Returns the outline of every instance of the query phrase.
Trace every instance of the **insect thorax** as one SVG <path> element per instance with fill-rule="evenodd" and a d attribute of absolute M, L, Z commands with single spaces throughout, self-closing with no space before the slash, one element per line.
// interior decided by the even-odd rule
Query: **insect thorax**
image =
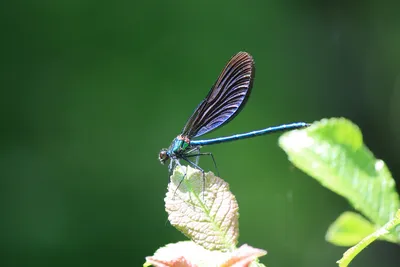
<path fill-rule="evenodd" d="M 174 139 L 171 146 L 170 151 L 171 152 L 175 154 L 179 154 L 185 151 L 189 146 L 189 141 L 187 138 L 183 138 L 180 136 L 178 136 L 178 137 Z"/>

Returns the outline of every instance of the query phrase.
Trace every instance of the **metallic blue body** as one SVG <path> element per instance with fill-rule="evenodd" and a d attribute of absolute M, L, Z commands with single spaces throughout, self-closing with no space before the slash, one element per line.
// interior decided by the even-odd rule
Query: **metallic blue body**
<path fill-rule="evenodd" d="M 253 131 L 241 134 L 238 134 L 230 136 L 216 138 L 212 139 L 198 140 L 191 140 L 190 142 L 190 146 L 203 146 L 221 143 L 227 142 L 254 137 L 267 134 L 283 131 L 297 129 L 307 127 L 309 126 L 309 124 L 304 122 L 295 122 L 297 123 L 285 124 L 281 125 Z"/>
<path fill-rule="evenodd" d="M 177 138 L 175 138 L 172 143 L 171 147 L 168 150 L 168 152 L 172 154 L 173 153 L 178 153 L 186 150 L 189 145 L 189 144 L 184 141 Z"/>

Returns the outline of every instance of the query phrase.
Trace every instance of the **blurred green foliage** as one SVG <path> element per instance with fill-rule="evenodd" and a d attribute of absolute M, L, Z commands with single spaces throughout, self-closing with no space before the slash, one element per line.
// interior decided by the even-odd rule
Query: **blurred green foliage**
<path fill-rule="evenodd" d="M 400 111 L 400 31 L 399 4 L 386 1 L 235 1 L 121 1 L 105 3 L 87 0 L 73 1 L 2 1 L 0 5 L 1 55 L 0 222 L 0 238 L 2 266 L 138 266 L 159 247 L 167 243 L 183 240 L 184 236 L 168 224 L 163 201 L 168 181 L 167 168 L 159 164 L 157 157 L 159 149 L 167 146 L 180 131 L 192 111 L 206 94 L 229 58 L 242 49 L 255 57 L 257 70 L 254 89 L 247 106 L 235 120 L 208 137 L 241 132 L 294 121 L 313 121 L 324 117 L 341 116 L 349 118 L 361 127 L 366 143 L 376 156 L 385 160 L 395 178 L 399 177 L 400 124 L 398 118 Z M 326 227 L 350 205 L 290 165 L 275 135 L 202 149 L 214 153 L 222 177 L 229 182 L 240 206 L 240 241 L 268 250 L 268 255 L 262 259 L 269 266 L 333 266 L 344 250 L 324 242 Z M 356 259 L 353 266 L 376 266 L 386 260 L 386 266 L 398 266 L 399 259 L 398 247 L 377 242 Z M 212 168 L 212 163 L 205 159 L 201 163 L 204 168 Z"/>

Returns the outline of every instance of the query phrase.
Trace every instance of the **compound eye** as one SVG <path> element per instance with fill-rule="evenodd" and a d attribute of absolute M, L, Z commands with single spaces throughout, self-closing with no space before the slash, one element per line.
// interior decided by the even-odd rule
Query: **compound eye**
<path fill-rule="evenodd" d="M 165 160 L 167 156 L 166 151 L 161 151 L 159 154 L 159 158 L 164 160 L 164 158 Z"/>
<path fill-rule="evenodd" d="M 159 154 L 159 159 L 162 164 L 164 164 L 169 158 L 168 154 L 166 150 L 161 150 Z"/>

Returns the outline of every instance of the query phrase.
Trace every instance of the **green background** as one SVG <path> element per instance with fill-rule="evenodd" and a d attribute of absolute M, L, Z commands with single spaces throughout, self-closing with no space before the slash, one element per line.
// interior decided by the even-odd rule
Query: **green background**
<path fill-rule="evenodd" d="M 362 128 L 366 143 L 377 156 L 385 160 L 395 177 L 400 177 L 399 151 L 400 147 L 400 28 L 399 5 L 391 5 L 392 1 L 253 1 L 124 1 L 108 2 L 83 0 L 79 1 L 4 1 L 0 4 L 1 52 L 0 226 L 1 266 L 140 266 L 159 246 L 186 239 L 168 223 L 163 201 L 168 181 L 167 167 L 159 164 L 157 157 L 160 149 L 167 146 L 180 131 L 190 114 L 206 94 L 229 58 L 239 51 L 248 51 L 255 59 L 257 71 L 253 92 L 246 107 L 229 125 L 207 136 L 214 137 L 297 121 L 311 122 L 322 118 L 343 116 L 352 120 Z M 352 209 L 348 203 L 293 167 L 277 144 L 278 134 L 202 149 L 214 153 L 222 177 L 228 181 L 239 202 L 240 212 L 240 244 L 246 243 L 269 251 L 261 261 L 269 266 L 335 266 L 345 249 L 328 244 L 323 238 L 328 226 L 341 212 Z M 377 241 L 355 259 L 353 266 L 398 266 L 400 255 L 398 246 Z M 205 169 L 213 169 L 209 159 L 202 159 L 201 164 Z"/>

